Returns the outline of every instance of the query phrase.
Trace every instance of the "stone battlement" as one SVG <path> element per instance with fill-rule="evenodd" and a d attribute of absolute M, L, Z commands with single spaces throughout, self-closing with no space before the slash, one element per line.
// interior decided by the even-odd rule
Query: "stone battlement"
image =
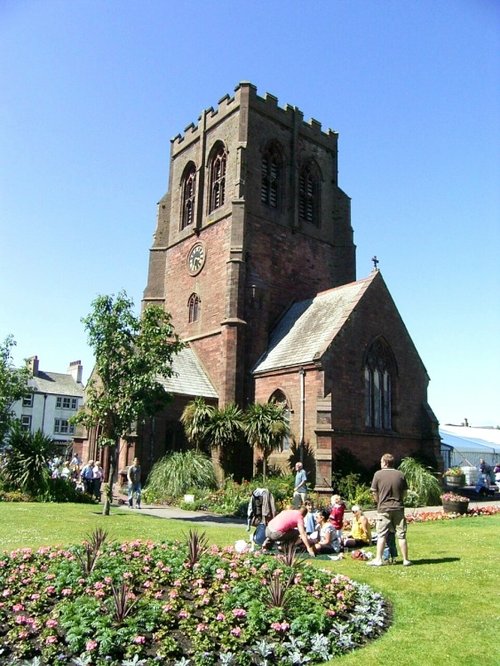
<path fill-rule="evenodd" d="M 228 116 L 243 106 L 249 107 L 289 127 L 297 126 L 303 134 L 309 138 L 331 146 L 332 148 L 336 147 L 338 133 L 330 129 L 326 132 L 322 131 L 322 124 L 312 117 L 309 121 L 303 121 L 303 112 L 297 107 L 288 104 L 284 107 L 279 107 L 277 97 L 267 92 L 263 97 L 257 95 L 257 88 L 249 82 L 240 82 L 236 87 L 234 96 L 226 94 L 219 101 L 216 109 L 210 107 L 203 112 L 198 119 L 198 124 L 190 123 L 184 130 L 183 134 L 178 134 L 171 139 L 174 150 L 186 141 L 190 142 L 197 139 L 202 128 L 211 129 Z"/>

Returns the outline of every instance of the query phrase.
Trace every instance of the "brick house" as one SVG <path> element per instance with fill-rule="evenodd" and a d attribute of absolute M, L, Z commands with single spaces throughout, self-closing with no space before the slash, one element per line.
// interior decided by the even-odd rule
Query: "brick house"
<path fill-rule="evenodd" d="M 330 483 L 334 453 L 340 448 L 350 449 L 370 467 L 387 449 L 399 456 L 424 449 L 438 454 L 437 422 L 427 403 L 427 374 L 378 270 L 356 282 L 356 261 L 350 215 L 350 199 L 338 186 L 338 134 L 330 129 L 326 133 L 315 119 L 306 122 L 296 106 L 279 107 L 275 96 L 260 97 L 252 84 L 244 82 L 202 115 L 171 141 L 169 189 L 158 205 L 157 225 L 150 251 L 149 272 L 142 305 L 159 304 L 171 313 L 176 331 L 189 346 L 176 360 L 177 375 L 166 387 L 175 397 L 165 412 L 139 428 L 134 446 L 125 447 L 119 459 L 122 467 L 137 453 L 147 470 L 154 460 L 168 451 L 182 446 L 183 434 L 178 419 L 187 401 L 200 394 L 222 407 L 233 401 L 243 407 L 255 400 L 263 402 L 274 396 L 287 403 L 294 440 L 306 443 L 316 452 L 316 484 L 327 489 Z M 290 453 L 284 452 L 275 458 L 283 463 Z M 252 461 L 245 460 L 249 472 Z"/>

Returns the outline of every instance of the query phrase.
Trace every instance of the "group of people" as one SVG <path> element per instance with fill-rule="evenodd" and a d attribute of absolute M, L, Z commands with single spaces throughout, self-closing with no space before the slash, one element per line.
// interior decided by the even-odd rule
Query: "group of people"
<path fill-rule="evenodd" d="M 52 478 L 63 478 L 73 482 L 78 490 L 86 493 L 98 501 L 101 499 L 101 488 L 104 474 L 102 464 L 97 460 L 88 460 L 84 465 L 78 454 L 74 454 L 70 460 L 64 460 L 58 456 L 54 457 L 49 464 L 50 473 Z M 132 509 L 135 501 L 136 508 L 141 509 L 141 469 L 138 457 L 134 458 L 133 462 L 127 469 L 128 504 Z"/>
<path fill-rule="evenodd" d="M 330 508 L 314 511 L 312 505 L 306 498 L 306 483 L 307 479 L 302 463 L 297 463 L 295 467 L 296 472 L 293 501 L 294 508 L 284 510 L 267 522 L 262 549 L 269 549 L 275 542 L 284 543 L 292 542 L 303 546 L 310 555 L 337 553 L 346 549 L 361 548 L 372 544 L 372 535 L 370 523 L 358 505 L 352 506 L 352 522 L 349 534 L 344 538 L 343 533 L 345 505 L 338 494 L 332 496 Z M 385 560 L 393 561 L 397 555 L 396 536 L 398 540 L 404 567 L 412 564 L 408 557 L 408 546 L 406 537 L 407 527 L 404 510 L 404 498 L 408 488 L 404 475 L 394 468 L 394 456 L 386 452 L 381 459 L 381 469 L 374 474 L 371 486 L 371 491 L 377 505 L 376 532 L 376 556 L 367 563 L 371 566 L 381 566 Z"/>

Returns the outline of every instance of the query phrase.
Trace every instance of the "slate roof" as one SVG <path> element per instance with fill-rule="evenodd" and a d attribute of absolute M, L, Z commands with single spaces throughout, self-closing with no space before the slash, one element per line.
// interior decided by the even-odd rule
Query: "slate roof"
<path fill-rule="evenodd" d="M 29 384 L 36 392 L 41 393 L 60 395 L 62 396 L 83 397 L 84 393 L 84 389 L 83 384 L 76 382 L 71 374 L 67 374 L 42 371 L 38 371 L 38 374 L 29 380 Z"/>
<path fill-rule="evenodd" d="M 268 349 L 254 367 L 254 374 L 313 362 L 323 355 L 379 272 L 374 270 L 369 277 L 319 293 L 314 298 L 293 304 L 278 323 L 271 335 Z"/>
<path fill-rule="evenodd" d="M 171 377 L 158 377 L 159 381 L 169 393 L 210 398 L 218 398 L 218 395 L 209 378 L 193 350 L 193 349 L 187 346 L 173 358 L 172 368 L 175 374 Z"/>

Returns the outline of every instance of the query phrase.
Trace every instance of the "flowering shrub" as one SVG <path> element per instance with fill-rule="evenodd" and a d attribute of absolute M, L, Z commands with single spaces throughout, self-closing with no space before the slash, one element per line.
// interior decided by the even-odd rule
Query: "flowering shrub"
<path fill-rule="evenodd" d="M 441 500 L 443 503 L 454 502 L 469 502 L 469 498 L 457 494 L 453 492 L 448 492 L 441 495 Z"/>
<path fill-rule="evenodd" d="M 22 549 L 0 556 L 0 664 L 24 664 L 29 659 L 47 666 L 78 664 L 117 666 L 129 664 L 177 666 L 181 664 L 192 666 L 272 664 L 288 665 L 321 662 L 350 650 L 381 634 L 388 621 L 386 605 L 380 595 L 344 576 L 310 566 L 289 565 L 277 557 L 262 554 L 236 553 L 233 548 L 207 547 L 194 562 L 190 559 L 187 545 L 179 542 L 159 543 L 135 541 L 128 543 L 101 543 L 99 556 L 90 570 L 82 566 L 83 547 Z M 271 594 L 272 583 L 281 580 L 287 592 L 281 595 Z"/>
<path fill-rule="evenodd" d="M 459 467 L 451 467 L 444 472 L 444 476 L 453 476 L 457 477 L 465 475 L 464 474 L 463 470 Z"/>

